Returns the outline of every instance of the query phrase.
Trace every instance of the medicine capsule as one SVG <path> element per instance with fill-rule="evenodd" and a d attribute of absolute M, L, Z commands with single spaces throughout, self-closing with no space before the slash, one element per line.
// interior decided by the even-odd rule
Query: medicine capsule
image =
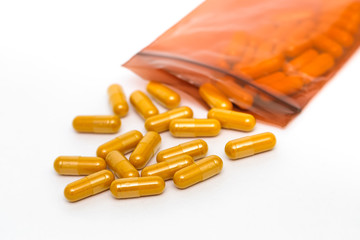
<path fill-rule="evenodd" d="M 274 135 L 272 133 L 268 132 L 264 133 L 246 137 L 241 138 L 230 141 L 226 144 L 225 148 L 225 152 L 230 159 L 237 159 L 242 158 L 273 149 L 276 143 L 276 139 Z"/>
<path fill-rule="evenodd" d="M 108 89 L 108 94 L 110 102 L 112 106 L 113 112 L 120 117 L 123 117 L 127 115 L 129 109 L 127 101 L 125 95 L 121 86 L 117 84 L 112 84 Z"/>
<path fill-rule="evenodd" d="M 324 35 L 321 35 L 319 36 L 313 40 L 314 47 L 320 51 L 326 52 L 327 53 L 331 55 L 335 58 L 338 58 L 343 55 L 343 48 L 336 42 L 328 37 Z"/>
<path fill-rule="evenodd" d="M 72 124 L 73 124 L 73 128 L 78 132 L 85 133 L 117 133 L 119 130 L 121 125 L 121 121 L 119 117 L 117 116 L 78 116 L 76 117 L 75 117 Z"/>
<path fill-rule="evenodd" d="M 215 155 L 211 155 L 200 160 L 191 165 L 180 170 L 176 172 L 173 178 L 174 183 L 178 188 L 183 189 L 205 180 L 221 172 L 223 166 L 223 162 L 221 158 Z"/>
<path fill-rule="evenodd" d="M 285 55 L 292 58 L 296 57 L 301 54 L 305 51 L 313 47 L 313 42 L 309 39 L 305 39 L 302 41 L 295 41 L 295 43 L 290 43 L 286 49 L 285 50 Z"/>
<path fill-rule="evenodd" d="M 299 70 L 300 69 L 308 63 L 317 57 L 319 54 L 316 50 L 312 49 L 308 49 L 308 50 L 304 52 L 299 56 L 295 58 L 288 63 L 286 65 L 285 69 L 290 72 L 293 71 Z"/>
<path fill-rule="evenodd" d="M 295 93 L 300 90 L 301 90 L 304 84 L 305 80 L 300 76 L 287 76 L 287 77 L 276 82 L 273 82 L 266 85 L 265 88 L 268 88 L 280 94 L 289 95 Z"/>
<path fill-rule="evenodd" d="M 335 61 L 333 57 L 329 54 L 326 53 L 322 54 L 321 54 L 314 59 L 299 70 L 299 71 L 304 73 L 312 77 L 318 77 L 324 74 L 328 71 L 335 65 Z"/>
<path fill-rule="evenodd" d="M 54 162 L 54 168 L 58 174 L 63 175 L 88 175 L 102 170 L 106 168 L 106 163 L 103 158 L 96 157 L 92 157 L 72 156 L 59 156 Z"/>
<path fill-rule="evenodd" d="M 136 130 L 132 130 L 117 137 L 109 141 L 98 147 L 97 152 L 97 156 L 102 158 L 105 159 L 107 154 L 112 151 L 116 150 L 124 154 L 125 154 L 133 150 L 140 141 L 141 140 L 143 136 L 140 132 Z"/>
<path fill-rule="evenodd" d="M 155 176 L 151 176 L 147 177 L 127 178 L 122 179 L 118 179 L 114 181 L 111 185 L 110 190 L 112 194 L 115 198 L 119 198 L 121 199 L 139 197 L 145 196 L 156 195 L 161 194 L 164 190 L 165 186 L 165 182 L 161 177 Z"/>
<path fill-rule="evenodd" d="M 228 78 L 219 78 L 217 82 L 215 83 L 217 88 L 218 88 L 231 100 L 239 107 L 243 109 L 249 109 L 252 107 L 254 100 L 252 95 L 242 87 L 235 82 L 227 80 L 222 80 Z"/>
<path fill-rule="evenodd" d="M 199 93 L 202 99 L 212 108 L 218 108 L 231 110 L 233 107 L 232 103 L 229 101 L 227 97 L 212 84 L 210 83 L 206 83 L 201 85 L 199 89 Z"/>
<path fill-rule="evenodd" d="M 267 75 L 280 70 L 283 67 L 285 60 L 283 55 L 279 55 L 268 59 L 264 60 L 258 63 L 254 66 L 244 68 L 242 65 L 235 65 L 233 69 L 234 72 L 237 73 L 244 74 L 254 79 Z"/>
<path fill-rule="evenodd" d="M 327 35 L 331 38 L 333 39 L 344 47 L 349 48 L 347 47 L 351 47 L 354 43 L 354 39 L 352 35 L 345 31 L 335 26 L 331 28 L 330 28 L 326 34 Z"/>
<path fill-rule="evenodd" d="M 147 131 L 151 131 L 160 132 L 167 131 L 169 128 L 170 122 L 175 119 L 182 118 L 192 118 L 193 114 L 193 111 L 188 107 L 180 107 L 151 117 L 145 120 L 145 127 Z"/>
<path fill-rule="evenodd" d="M 97 172 L 71 183 L 67 185 L 64 191 L 64 194 L 67 200 L 71 202 L 74 202 L 96 194 L 109 189 L 110 185 L 114 180 L 114 175 L 108 170 L 103 170 L 98 172 Z"/>
<path fill-rule="evenodd" d="M 130 162 L 135 168 L 140 169 L 144 168 L 149 161 L 153 157 L 160 147 L 161 142 L 161 138 L 159 134 L 157 132 L 151 131 L 146 133 L 146 134 L 138 144 L 135 149 L 132 153 L 129 159 Z"/>
<path fill-rule="evenodd" d="M 256 124 L 256 121 L 254 117 L 250 114 L 243 113 L 235 111 L 220 109 L 218 109 L 214 108 L 209 111 L 207 117 L 213 119 L 217 119 L 220 123 L 223 128 L 238 130 L 243 131 L 252 131 Z"/>
<path fill-rule="evenodd" d="M 221 126 L 219 121 L 215 119 L 176 119 L 171 121 L 169 128 L 171 134 L 175 137 L 206 137 L 217 136 L 221 130 Z"/>
<path fill-rule="evenodd" d="M 201 158 L 205 156 L 208 150 L 208 146 L 206 142 L 204 140 L 199 139 L 186 142 L 168 149 L 163 150 L 158 153 L 156 158 L 157 162 L 162 162 L 169 159 L 176 157 L 174 156 L 185 155 L 183 154 L 189 155 L 195 160 Z"/>
<path fill-rule="evenodd" d="M 132 105 L 133 105 L 136 111 L 142 118 L 146 119 L 159 113 L 157 108 L 146 94 L 140 91 L 134 91 L 130 96 L 130 101 Z"/>
<path fill-rule="evenodd" d="M 141 175 L 142 177 L 147 176 L 158 176 L 164 179 L 165 180 L 172 179 L 174 175 L 177 171 L 194 163 L 194 161 L 192 157 L 188 155 L 181 155 L 175 157 L 156 164 L 151 165 L 146 167 L 142 170 Z"/>
<path fill-rule="evenodd" d="M 135 167 L 129 162 L 123 154 L 118 151 L 113 151 L 106 155 L 106 162 L 109 167 L 115 174 L 118 178 L 122 178 L 139 177 L 139 174 Z"/>
<path fill-rule="evenodd" d="M 149 82 L 146 89 L 153 98 L 159 103 L 166 108 L 171 109 L 176 108 L 180 103 L 181 98 L 179 94 L 162 84 L 161 83 Z"/>

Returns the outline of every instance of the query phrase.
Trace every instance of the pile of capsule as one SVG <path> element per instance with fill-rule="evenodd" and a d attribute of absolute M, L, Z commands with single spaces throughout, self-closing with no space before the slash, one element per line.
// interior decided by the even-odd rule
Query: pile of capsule
<path fill-rule="evenodd" d="M 140 116 L 145 119 L 145 127 L 148 132 L 144 135 L 136 130 L 129 131 L 99 146 L 97 150 L 97 157 L 65 156 L 58 157 L 54 163 L 55 170 L 61 175 L 85 175 L 85 177 L 67 185 L 64 191 L 65 196 L 71 203 L 110 189 L 114 198 L 129 198 L 161 194 L 166 186 L 164 181 L 172 179 L 176 187 L 184 189 L 218 174 L 222 170 L 223 162 L 221 158 L 215 155 L 207 156 L 208 146 L 204 140 L 200 139 L 192 140 L 158 152 L 156 158 L 157 164 L 146 166 L 159 149 L 161 141 L 160 133 L 169 130 L 174 137 L 210 137 L 218 135 L 220 130 L 224 128 L 248 132 L 254 128 L 256 122 L 253 115 L 232 111 L 232 103 L 223 95 L 210 89 L 203 89 L 199 90 L 204 100 L 211 108 L 206 119 L 193 119 L 193 111 L 188 107 L 178 107 L 180 103 L 180 96 L 168 87 L 151 81 L 147 86 L 148 93 L 159 103 L 170 110 L 161 114 L 148 96 L 140 91 L 133 92 L 130 97 L 130 102 Z M 82 133 L 115 133 L 119 131 L 121 124 L 120 118 L 127 115 L 129 107 L 121 85 L 113 84 L 108 89 L 109 98 L 115 115 L 107 116 L 77 116 L 73 121 L 73 126 L 76 131 Z M 225 152 L 230 159 L 239 159 L 272 149 L 277 141 L 272 133 L 263 133 L 229 141 L 225 147 Z M 131 152 L 128 160 L 124 155 Z M 141 177 L 138 171 L 141 170 Z"/>

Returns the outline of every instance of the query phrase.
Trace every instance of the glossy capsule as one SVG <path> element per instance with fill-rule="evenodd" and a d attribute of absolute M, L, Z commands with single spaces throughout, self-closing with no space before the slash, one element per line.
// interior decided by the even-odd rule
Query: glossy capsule
<path fill-rule="evenodd" d="M 113 151 L 106 155 L 106 162 L 108 166 L 115 174 L 118 178 L 122 178 L 139 177 L 139 174 L 135 167 L 129 162 L 123 154 L 118 151 Z"/>
<path fill-rule="evenodd" d="M 132 130 L 117 137 L 109 141 L 98 147 L 97 152 L 97 156 L 102 158 L 105 159 L 107 154 L 112 151 L 116 150 L 124 154 L 125 154 L 133 150 L 143 137 L 142 133 L 136 130 Z"/>
<path fill-rule="evenodd" d="M 225 152 L 230 159 L 237 159 L 242 158 L 273 149 L 276 143 L 276 139 L 274 135 L 272 133 L 266 132 L 268 133 L 264 133 L 246 137 L 241 138 L 230 141 L 226 144 L 225 148 Z"/>
<path fill-rule="evenodd" d="M 155 176 L 150 176 L 146 177 L 128 178 L 114 180 L 111 185 L 110 190 L 112 194 L 115 198 L 119 198 L 122 199 L 140 197 L 145 196 L 156 195 L 161 194 L 164 190 L 165 186 L 165 182 L 161 177 Z"/>
<path fill-rule="evenodd" d="M 215 84 L 218 89 L 222 92 L 239 107 L 243 109 L 249 109 L 252 107 L 254 100 L 252 95 L 242 87 L 235 82 L 230 80 L 225 80 L 230 78 L 219 78 L 217 82 Z"/>
<path fill-rule="evenodd" d="M 170 133 L 175 137 L 208 137 L 217 136 L 221 130 L 221 126 L 219 121 L 215 119 L 176 119 L 171 121 L 169 128 Z"/>
<path fill-rule="evenodd" d="M 159 113 L 157 108 L 146 94 L 140 91 L 134 91 L 130 96 L 130 101 L 132 105 L 133 105 L 136 111 L 142 118 L 146 119 Z"/>
<path fill-rule="evenodd" d="M 179 94 L 164 85 L 160 83 L 150 82 L 148 84 L 146 89 L 151 96 L 160 104 L 166 108 L 171 109 L 178 107 L 180 103 L 181 99 Z"/>
<path fill-rule="evenodd" d="M 193 111 L 188 107 L 180 107 L 151 117 L 145 120 L 145 127 L 147 131 L 151 131 L 160 132 L 167 131 L 169 128 L 170 122 L 175 119 L 182 118 L 192 118 L 193 114 Z"/>
<path fill-rule="evenodd" d="M 75 117 L 72 124 L 74 129 L 78 132 L 85 133 L 117 133 L 119 130 L 121 125 L 121 121 L 119 117 L 110 115 L 111 116 L 79 116 Z"/>
<path fill-rule="evenodd" d="M 126 97 L 121 86 L 117 84 L 113 84 L 109 86 L 107 91 L 108 93 L 109 99 L 114 113 L 120 117 L 123 117 L 127 115 L 129 109 Z"/>
<path fill-rule="evenodd" d="M 114 180 L 114 175 L 108 170 L 103 170 L 98 172 L 97 172 L 71 183 L 67 185 L 64 191 L 64 194 L 67 200 L 71 202 L 74 202 L 96 194 L 109 189 L 110 185 Z"/>
<path fill-rule="evenodd" d="M 212 108 L 216 108 L 225 109 L 231 110 L 233 107 L 232 103 L 229 101 L 227 97 L 212 84 L 210 83 L 206 83 L 201 85 L 199 89 L 199 93 L 201 97 L 207 104 L 209 106 Z"/>
<path fill-rule="evenodd" d="M 328 37 L 324 35 L 321 35 L 313 39 L 314 48 L 318 49 L 320 51 L 327 53 L 331 55 L 335 58 L 338 58 L 342 56 L 343 54 L 343 48 L 335 41 Z"/>
<path fill-rule="evenodd" d="M 144 168 L 149 161 L 153 157 L 160 147 L 161 142 L 161 138 L 159 134 L 157 132 L 151 131 L 146 133 L 146 134 L 138 144 L 135 149 L 132 153 L 129 159 L 130 162 L 135 168 L 140 169 Z"/>
<path fill-rule="evenodd" d="M 201 158 L 205 156 L 208 150 L 208 146 L 206 142 L 204 140 L 198 139 L 194 140 L 180 144 L 171 148 L 163 150 L 158 153 L 156 158 L 157 162 L 162 162 L 169 159 L 176 157 L 174 156 L 185 155 L 183 154 L 189 155 L 195 160 Z"/>
<path fill-rule="evenodd" d="M 173 178 L 174 183 L 178 188 L 183 189 L 191 186 L 195 184 L 203 181 L 221 172 L 223 166 L 223 162 L 221 158 L 215 155 L 211 155 L 195 162 L 195 163 L 176 172 Z"/>
<path fill-rule="evenodd" d="M 256 125 L 256 121 L 254 117 L 250 114 L 243 113 L 235 111 L 230 110 L 218 109 L 214 108 L 209 111 L 207 117 L 211 119 L 217 119 L 220 123 L 222 128 L 232 129 L 236 130 L 245 131 L 252 131 Z"/>
<path fill-rule="evenodd" d="M 158 176 L 164 179 L 165 180 L 172 179 L 174 175 L 177 171 L 194 163 L 194 161 L 192 157 L 188 155 L 181 155 L 175 157 L 156 164 L 151 165 L 146 167 L 142 170 L 141 175 L 142 177 L 147 176 Z"/>
<path fill-rule="evenodd" d="M 333 57 L 329 54 L 325 53 L 323 54 L 321 54 L 314 59 L 310 62 L 301 68 L 299 71 L 304 73 L 312 77 L 318 77 L 324 74 L 328 71 L 335 65 L 335 61 Z"/>
<path fill-rule="evenodd" d="M 95 157 L 72 156 L 59 156 L 54 162 L 54 168 L 58 174 L 63 175 L 88 175 L 102 170 L 106 168 L 106 163 L 103 158 Z"/>

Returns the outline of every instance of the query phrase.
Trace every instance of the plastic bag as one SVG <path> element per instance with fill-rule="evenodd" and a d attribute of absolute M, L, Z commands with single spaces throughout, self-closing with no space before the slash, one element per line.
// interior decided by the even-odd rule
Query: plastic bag
<path fill-rule="evenodd" d="M 242 111 L 251 113 L 258 119 L 279 126 L 286 126 L 305 106 L 320 89 L 341 67 L 359 46 L 360 1 L 348 0 L 271 0 L 207 0 L 192 12 L 123 65 L 146 79 L 169 84 L 186 92 L 201 101 L 197 88 L 206 83 L 210 83 L 227 96 Z"/>

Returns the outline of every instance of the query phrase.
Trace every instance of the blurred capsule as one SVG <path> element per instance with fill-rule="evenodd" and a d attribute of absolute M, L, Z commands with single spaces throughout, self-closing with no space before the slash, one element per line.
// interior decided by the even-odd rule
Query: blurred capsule
<path fill-rule="evenodd" d="M 255 126 L 256 122 L 255 118 L 252 115 L 235 111 L 220 109 L 218 109 L 214 108 L 209 111 L 207 117 L 211 119 L 217 119 L 220 123 L 222 128 L 232 129 L 236 130 L 245 131 L 252 131 Z"/>
<path fill-rule="evenodd" d="M 106 162 L 108 166 L 115 174 L 118 178 L 122 178 L 139 177 L 139 174 L 135 167 L 129 162 L 123 154 L 118 151 L 111 151 L 106 157 Z"/>
<path fill-rule="evenodd" d="M 153 98 L 159 103 L 166 108 L 171 109 L 176 108 L 180 103 L 180 99 L 181 101 L 180 95 L 166 86 L 160 83 L 150 82 L 148 84 L 146 89 Z"/>
<path fill-rule="evenodd" d="M 128 178 L 114 180 L 111 185 L 110 190 L 112 194 L 115 198 L 119 198 L 121 199 L 138 197 L 161 194 L 164 190 L 165 186 L 165 182 L 161 177 L 155 176 L 150 176 L 146 177 Z"/>
<path fill-rule="evenodd" d="M 237 159 L 242 158 L 273 149 L 276 143 L 276 139 L 274 135 L 272 133 L 268 132 L 264 133 L 246 137 L 241 138 L 230 141 L 226 144 L 225 148 L 225 152 L 230 159 Z"/>
<path fill-rule="evenodd" d="M 176 119 L 171 121 L 169 128 L 170 133 L 175 137 L 208 137 L 217 136 L 221 130 L 221 126 L 219 121 L 215 119 Z"/>
<path fill-rule="evenodd" d="M 201 158 L 205 156 L 208 150 L 208 146 L 206 142 L 204 140 L 199 139 L 195 140 L 194 140 L 180 144 L 171 148 L 160 151 L 157 155 L 157 162 L 162 162 L 169 159 L 173 158 L 173 157 L 186 154 L 186 155 L 190 155 L 194 160 Z"/>
<path fill-rule="evenodd" d="M 272 73 L 281 70 L 284 64 L 285 60 L 283 55 L 278 55 L 261 61 L 253 66 L 244 68 L 241 64 L 240 66 L 235 65 L 233 69 L 234 72 L 237 73 L 244 75 L 244 74 L 249 77 L 253 79 L 255 79 Z"/>
<path fill-rule="evenodd" d="M 155 154 L 160 147 L 161 142 L 161 138 L 159 134 L 158 133 L 153 131 L 150 131 L 146 133 L 146 134 L 141 140 L 138 144 L 135 149 L 132 153 L 129 159 L 130 162 L 135 168 L 140 169 L 144 168 L 146 165 Z"/>
<path fill-rule="evenodd" d="M 71 183 L 67 185 L 64 191 L 64 194 L 67 200 L 71 202 L 74 202 L 96 194 L 109 189 L 110 185 L 114 180 L 114 175 L 110 171 L 106 170 L 101 171 L 97 172 Z"/>
<path fill-rule="evenodd" d="M 328 37 L 324 35 L 321 35 L 313 39 L 314 48 L 318 49 L 320 51 L 327 53 L 331 55 L 335 58 L 338 58 L 343 55 L 343 50 L 341 46 L 336 42 Z"/>
<path fill-rule="evenodd" d="M 285 65 L 285 70 L 288 72 L 292 72 L 298 70 L 311 61 L 316 58 L 319 54 L 316 50 L 312 49 L 309 49 L 307 50 L 297 57 L 293 59 Z"/>
<path fill-rule="evenodd" d="M 160 132 L 167 131 L 169 128 L 170 122 L 175 119 L 182 118 L 192 118 L 193 114 L 193 111 L 188 107 L 180 107 L 151 117 L 145 120 L 145 127 L 147 131 L 151 131 Z"/>
<path fill-rule="evenodd" d="M 243 109 L 249 109 L 252 107 L 254 100 L 252 95 L 245 89 L 239 85 L 235 82 L 230 80 L 224 80 L 226 79 L 230 79 L 225 77 L 226 78 L 219 78 L 217 82 L 215 83 L 217 88 L 218 88 L 231 100 L 239 107 Z"/>
<path fill-rule="evenodd" d="M 189 187 L 195 184 L 205 180 L 221 172 L 223 165 L 222 159 L 215 155 L 211 155 L 200 160 L 195 162 L 195 163 L 176 172 L 173 178 L 174 183 L 177 187 L 181 189 Z"/>
<path fill-rule="evenodd" d="M 129 109 L 127 101 L 125 95 L 121 86 L 117 84 L 112 84 L 108 89 L 108 94 L 113 110 L 114 113 L 120 117 L 123 117 L 127 115 Z"/>
<path fill-rule="evenodd" d="M 165 180 L 172 179 L 174 174 L 179 170 L 190 165 L 194 163 L 194 161 L 192 157 L 188 155 L 181 155 L 179 156 L 175 156 L 175 157 L 156 164 L 151 165 L 146 167 L 142 170 L 141 175 L 142 177 L 147 176 L 158 176 L 164 179 Z"/>
<path fill-rule="evenodd" d="M 142 133 L 136 130 L 132 130 L 117 137 L 112 140 L 109 141 L 98 147 L 97 152 L 97 156 L 102 158 L 105 159 L 107 154 L 112 151 L 116 150 L 124 154 L 125 154 L 133 150 L 143 137 Z"/>
<path fill-rule="evenodd" d="M 333 57 L 329 54 L 325 53 L 323 54 L 321 54 L 314 59 L 310 62 L 301 68 L 299 71 L 304 73 L 312 77 L 318 77 L 324 74 L 328 71 L 335 65 L 335 61 Z"/>
<path fill-rule="evenodd" d="M 121 121 L 119 117 L 117 116 L 102 116 L 96 115 L 98 116 L 79 116 L 75 117 L 72 124 L 73 124 L 73 128 L 78 132 L 85 133 L 117 133 L 119 130 L 121 125 Z"/>
<path fill-rule="evenodd" d="M 212 84 L 210 83 L 206 83 L 201 85 L 199 89 L 199 93 L 202 99 L 212 108 L 216 108 L 227 109 L 231 110 L 233 107 L 232 103 L 229 101 L 227 97 Z"/>
<path fill-rule="evenodd" d="M 138 91 L 134 91 L 130 96 L 130 101 L 131 103 L 134 107 L 136 111 L 142 118 L 146 119 L 159 113 L 157 108 L 146 94 L 142 92 L 137 90 Z"/>
<path fill-rule="evenodd" d="M 58 174 L 63 175 L 88 175 L 102 170 L 106 168 L 106 165 L 105 160 L 99 157 L 94 157 L 72 156 L 60 156 L 55 160 L 54 164 L 54 168 Z"/>
<path fill-rule="evenodd" d="M 332 26 L 325 34 L 337 42 L 341 45 L 346 48 L 351 47 L 354 43 L 354 38 L 352 35 L 345 31 L 335 26 Z"/>

